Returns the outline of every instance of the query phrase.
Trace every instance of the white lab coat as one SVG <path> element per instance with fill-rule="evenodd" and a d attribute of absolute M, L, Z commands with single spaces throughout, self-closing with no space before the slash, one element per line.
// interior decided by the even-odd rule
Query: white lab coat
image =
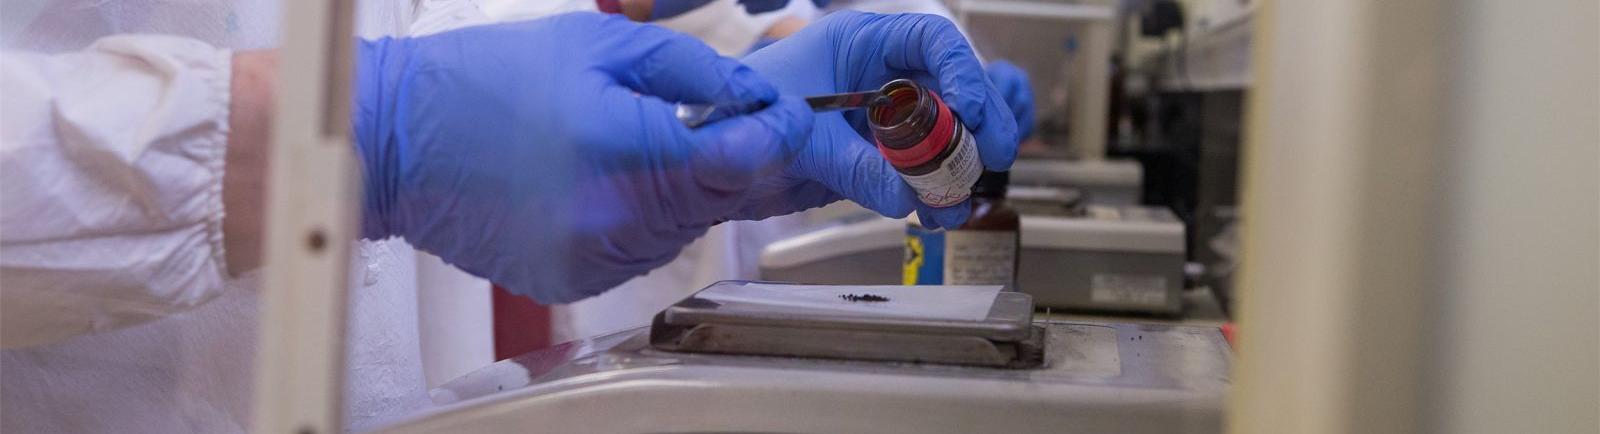
<path fill-rule="evenodd" d="M 278 0 L 19 0 L 7 3 L 0 16 L 6 52 L 0 71 L 0 91 L 4 96 L 0 229 L 0 345 L 25 347 L 0 351 L 0 432 L 240 432 L 248 423 L 258 303 L 256 278 L 227 276 L 223 262 L 220 187 L 225 152 L 230 50 L 277 46 Z M 347 421 L 354 430 L 372 426 L 427 405 L 424 390 L 488 362 L 487 288 L 398 241 L 357 242 L 351 270 L 352 300 L 346 374 Z M 654 311 L 707 283 L 726 278 L 753 278 L 760 247 L 801 227 L 798 217 L 720 224 L 670 264 L 602 296 L 555 310 L 554 337 L 567 340 L 646 323 Z M 594 9 L 590 0 L 424 0 L 417 2 L 362 1 L 359 28 L 363 36 L 427 34 L 467 25 Z M 667 24 L 680 30 L 706 29 L 705 38 L 726 55 L 737 55 L 780 15 L 744 17 L 739 25 L 713 26 L 701 12 Z M 442 307 L 459 315 L 429 322 L 428 310 Z M 734 9 L 733 0 L 718 0 L 711 12 Z M 155 32 L 172 36 L 106 36 Z"/>
<path fill-rule="evenodd" d="M 227 275 L 220 227 L 232 49 L 276 47 L 280 0 L 8 0 L 0 14 L 6 52 L 0 60 L 0 243 L 0 345 L 0 432 L 243 432 L 249 421 L 258 301 L 258 278 Z M 491 360 L 487 285 L 419 255 L 401 241 L 357 241 L 351 272 L 351 309 L 346 372 L 347 422 L 356 429 L 427 406 L 426 386 L 449 378 L 426 378 L 418 329 L 419 297 L 481 298 L 481 314 L 456 333 L 442 333 L 427 353 L 454 355 L 455 370 L 438 371 L 435 377 L 452 377 Z M 410 1 L 363 1 L 358 28 L 366 37 L 407 33 L 415 12 Z"/>

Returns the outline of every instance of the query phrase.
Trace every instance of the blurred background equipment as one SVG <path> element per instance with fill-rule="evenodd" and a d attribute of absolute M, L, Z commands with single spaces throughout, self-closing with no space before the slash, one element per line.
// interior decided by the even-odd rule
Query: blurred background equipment
<path fill-rule="evenodd" d="M 1232 262 L 1227 252 L 1217 250 L 1217 246 L 1234 246 L 1233 231 L 1226 230 L 1239 219 L 1237 195 L 1243 108 L 1250 82 L 1252 21 L 1257 2 L 1249 0 L 1203 1 L 1143 0 L 1123 2 L 1117 53 L 1113 61 L 1114 74 L 1110 122 L 1112 130 L 1107 155 L 1138 161 L 1143 168 L 1141 203 L 1168 208 L 1185 223 L 1187 235 L 1185 242 L 1190 269 L 1190 286 L 1209 288 L 1226 308 L 1232 304 Z"/>
<path fill-rule="evenodd" d="M 1108 1 L 1020 0 L 955 0 L 948 2 L 978 53 L 987 59 L 1004 59 L 1026 70 L 1034 90 L 1036 121 L 1033 137 L 1024 142 L 1021 153 L 1025 157 L 1069 158 L 1093 160 L 1103 158 L 1106 145 L 1110 67 L 1116 38 L 1118 6 Z"/>
<path fill-rule="evenodd" d="M 1087 205 L 1060 200 L 1067 195 L 1058 194 L 1042 199 L 1011 199 L 1023 205 L 1021 223 L 1021 251 L 1018 257 L 1016 288 L 1033 296 L 1038 306 L 1067 310 L 1173 315 L 1182 313 L 1182 291 L 1184 279 L 1183 225 L 1165 209 L 1152 207 Z M 906 224 L 894 219 L 867 217 L 775 242 L 761 252 L 761 280 L 834 284 L 899 284 L 903 273 L 925 266 L 928 236 L 918 237 L 917 248 L 907 247 Z"/>

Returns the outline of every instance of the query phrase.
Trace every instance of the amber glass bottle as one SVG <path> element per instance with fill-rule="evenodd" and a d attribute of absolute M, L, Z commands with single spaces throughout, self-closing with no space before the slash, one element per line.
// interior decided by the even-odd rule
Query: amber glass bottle
<path fill-rule="evenodd" d="M 979 176 L 982 167 L 972 134 L 961 124 L 960 120 L 935 92 L 907 79 L 898 79 L 885 84 L 881 90 L 890 102 L 872 107 L 868 114 L 868 122 L 880 152 L 918 194 L 919 200 L 930 206 L 939 208 L 955 206 L 970 196 L 972 186 Z"/>
<path fill-rule="evenodd" d="M 1009 177 L 1007 172 L 984 171 L 973 188 L 971 217 L 964 225 L 946 234 L 945 283 L 950 284 L 1002 284 L 1015 291 L 1018 261 L 1020 254 L 1020 215 L 1008 205 L 1005 199 Z"/>
<path fill-rule="evenodd" d="M 914 222 L 908 222 L 903 283 L 908 284 L 987 285 L 1005 285 L 1008 290 L 1016 290 L 1018 259 L 1020 252 L 1020 218 L 1018 213 L 1008 205 L 1005 199 L 1008 174 L 1004 172 L 989 172 L 985 171 L 972 189 L 972 213 L 966 224 L 952 230 L 929 230 Z"/>

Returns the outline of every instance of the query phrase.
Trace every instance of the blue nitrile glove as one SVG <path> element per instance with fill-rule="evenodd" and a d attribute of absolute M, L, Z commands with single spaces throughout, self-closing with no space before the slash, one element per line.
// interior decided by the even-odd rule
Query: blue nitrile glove
<path fill-rule="evenodd" d="M 1027 72 L 1016 65 L 1006 61 L 997 59 L 989 62 L 986 67 L 988 76 L 993 84 L 997 87 L 1014 116 L 1017 124 L 1017 137 L 1019 142 L 1027 140 L 1031 135 L 1035 121 L 1034 114 L 1035 107 L 1033 91 Z"/>
<path fill-rule="evenodd" d="M 1017 145 L 1016 122 L 998 90 L 991 83 L 967 41 L 950 21 L 937 16 L 916 14 L 882 15 L 840 10 L 796 33 L 744 58 L 744 62 L 754 68 L 786 94 L 813 95 L 877 89 L 892 79 L 909 77 L 936 90 L 975 136 L 982 163 L 990 170 L 1007 170 L 1015 157 Z M 890 163 L 877 152 L 866 126 L 865 109 L 847 112 L 818 114 L 811 141 L 799 158 L 779 176 L 760 180 L 736 218 L 755 219 L 794 212 L 847 198 L 886 216 L 901 217 L 916 209 L 924 226 L 953 228 L 963 223 L 971 212 L 967 202 L 938 210 L 921 203 L 912 188 L 904 183 Z"/>
<path fill-rule="evenodd" d="M 594 295 L 670 261 L 679 250 L 736 209 L 753 179 L 773 176 L 794 159 L 812 127 L 812 116 L 802 99 L 783 96 L 751 70 L 686 36 L 659 27 L 632 23 L 619 16 L 579 13 L 532 21 L 469 28 L 417 38 L 365 41 L 360 44 L 354 127 L 365 174 L 363 238 L 399 236 L 465 270 L 544 303 L 568 302 Z M 752 114 L 725 119 L 691 131 L 679 123 L 669 102 L 771 105 Z"/>

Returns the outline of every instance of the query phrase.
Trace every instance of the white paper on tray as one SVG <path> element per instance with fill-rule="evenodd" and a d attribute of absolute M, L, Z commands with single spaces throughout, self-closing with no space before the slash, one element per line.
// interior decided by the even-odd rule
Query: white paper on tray
<path fill-rule="evenodd" d="M 729 282 L 711 287 L 698 293 L 696 297 L 743 309 L 795 313 L 839 314 L 862 314 L 901 317 L 978 321 L 986 319 L 1001 286 L 941 286 L 803 285 Z M 843 296 L 869 294 L 889 299 L 875 302 L 846 300 Z"/>

